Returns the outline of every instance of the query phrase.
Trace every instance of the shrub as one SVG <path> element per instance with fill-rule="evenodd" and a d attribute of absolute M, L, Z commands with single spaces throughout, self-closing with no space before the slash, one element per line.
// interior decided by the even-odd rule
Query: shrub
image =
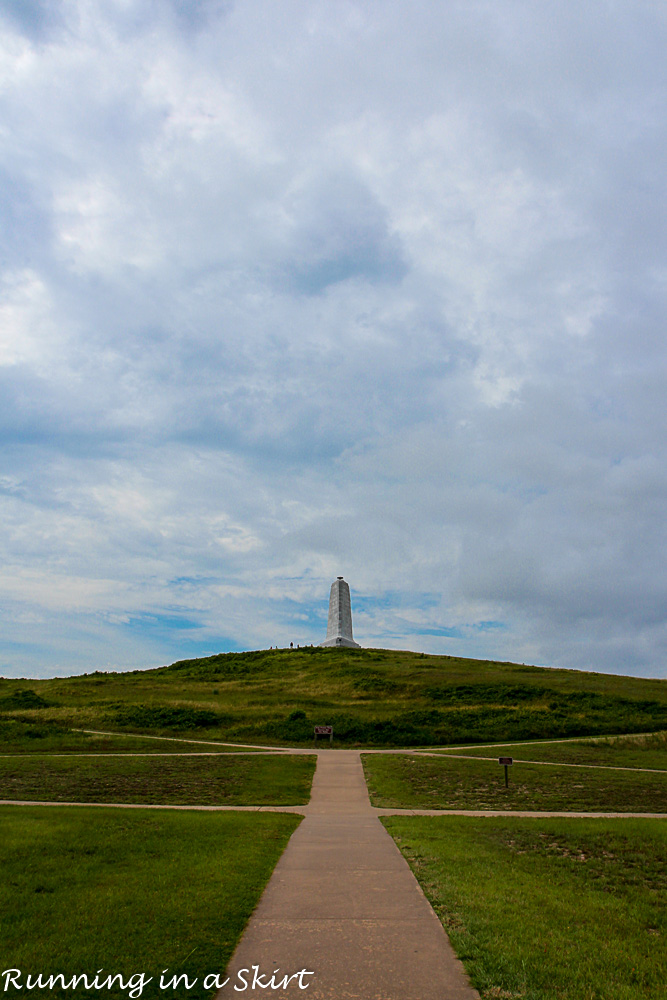
<path fill-rule="evenodd" d="M 55 703 L 46 700 L 39 695 L 33 690 L 29 689 L 20 689 L 15 691 L 10 695 L 0 700 L 0 709 L 35 709 L 49 707 Z"/>
<path fill-rule="evenodd" d="M 203 728 L 213 728 L 229 723 L 231 716 L 209 710 L 164 706 L 133 705 L 120 707 L 107 717 L 107 721 L 120 726 L 150 729 L 188 730 Z"/>

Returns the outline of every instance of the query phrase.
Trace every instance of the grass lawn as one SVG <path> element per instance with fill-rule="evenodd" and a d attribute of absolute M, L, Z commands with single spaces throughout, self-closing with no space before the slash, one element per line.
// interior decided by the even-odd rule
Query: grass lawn
<path fill-rule="evenodd" d="M 110 757 L 43 757 L 29 756 L 0 758 L 0 798 L 10 800 L 206 805 L 296 805 L 308 803 L 316 758 L 313 756 L 244 756 L 170 757 Z"/>
<path fill-rule="evenodd" d="M 509 788 L 504 787 L 504 769 L 497 762 L 439 756 L 387 755 L 362 755 L 372 805 L 386 807 L 464 809 L 550 810 L 642 812 L 667 812 L 667 775 L 635 772 L 518 764 L 511 766 Z"/>
<path fill-rule="evenodd" d="M 91 753 L 181 753 L 202 751 L 226 753 L 236 751 L 237 747 L 198 742 L 198 735 L 190 736 L 190 743 L 187 735 L 176 738 L 139 737 L 124 733 L 109 735 L 89 734 L 61 727 L 27 723 L 14 720 L 0 722 L 0 754 Z"/>
<path fill-rule="evenodd" d="M 667 971 L 667 888 L 667 823 L 660 820 L 610 820 L 437 817 L 388 817 L 382 820 L 397 842 L 444 925 L 456 951 L 484 1000 L 655 1000 L 666 995 Z"/>
<path fill-rule="evenodd" d="M 143 1000 L 169 996 L 209 999 L 215 991 L 201 989 L 203 975 L 223 971 L 236 943 L 284 847 L 301 819 L 293 815 L 267 814 L 125 811 L 7 806 L 0 808 L 0 969 L 18 968 L 24 973 L 40 974 L 122 973 L 127 977 L 142 972 L 158 978 L 163 969 L 200 979 L 196 989 L 159 992 L 156 979 L 142 993 Z M 103 989 L 87 991 L 82 987 L 75 992 L 52 989 L 29 991 L 30 997 L 127 998 L 128 991 Z M 10 985 L 8 995 L 21 995 Z"/>
<path fill-rule="evenodd" d="M 511 756 L 518 759 L 537 761 L 660 769 L 667 770 L 667 733 L 657 733 L 645 736 L 619 737 L 599 740 L 538 744 L 517 744 L 476 748 L 463 747 L 448 752 L 480 757 Z M 445 754 L 449 751 L 437 751 Z"/>

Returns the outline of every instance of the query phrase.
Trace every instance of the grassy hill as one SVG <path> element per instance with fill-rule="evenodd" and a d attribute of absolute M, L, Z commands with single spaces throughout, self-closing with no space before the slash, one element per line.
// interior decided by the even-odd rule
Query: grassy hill
<path fill-rule="evenodd" d="M 42 745 L 57 746 L 59 735 L 74 727 L 279 745 L 312 745 L 313 724 L 333 724 L 336 745 L 411 746 L 609 734 L 667 729 L 667 681 L 378 649 L 345 650 L 307 647 L 300 649 L 231 653 L 178 662 L 158 669 L 120 673 L 99 673 L 45 681 L 0 679 L 0 741 L 21 741 L 37 750 Z"/>

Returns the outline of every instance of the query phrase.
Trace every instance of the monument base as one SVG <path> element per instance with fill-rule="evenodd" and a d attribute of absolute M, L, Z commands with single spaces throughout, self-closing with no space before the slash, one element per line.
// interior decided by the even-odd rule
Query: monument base
<path fill-rule="evenodd" d="M 324 641 L 319 644 L 320 647 L 341 647 L 362 649 L 362 647 L 354 641 L 343 637 L 335 637 Z"/>

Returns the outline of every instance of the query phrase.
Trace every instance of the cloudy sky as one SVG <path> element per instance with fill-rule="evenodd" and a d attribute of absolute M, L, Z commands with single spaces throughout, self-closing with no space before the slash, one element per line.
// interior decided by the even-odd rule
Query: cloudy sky
<path fill-rule="evenodd" d="M 99 669 L 147 667 L 220 651 L 322 641 L 330 582 L 341 573 L 351 584 L 355 635 L 360 644 L 651 676 L 667 676 L 666 433 L 667 200 L 667 11 L 652 0 L 410 0 L 2 0 L 0 18 L 0 513 L 0 672 L 7 676 L 50 676 Z"/>

